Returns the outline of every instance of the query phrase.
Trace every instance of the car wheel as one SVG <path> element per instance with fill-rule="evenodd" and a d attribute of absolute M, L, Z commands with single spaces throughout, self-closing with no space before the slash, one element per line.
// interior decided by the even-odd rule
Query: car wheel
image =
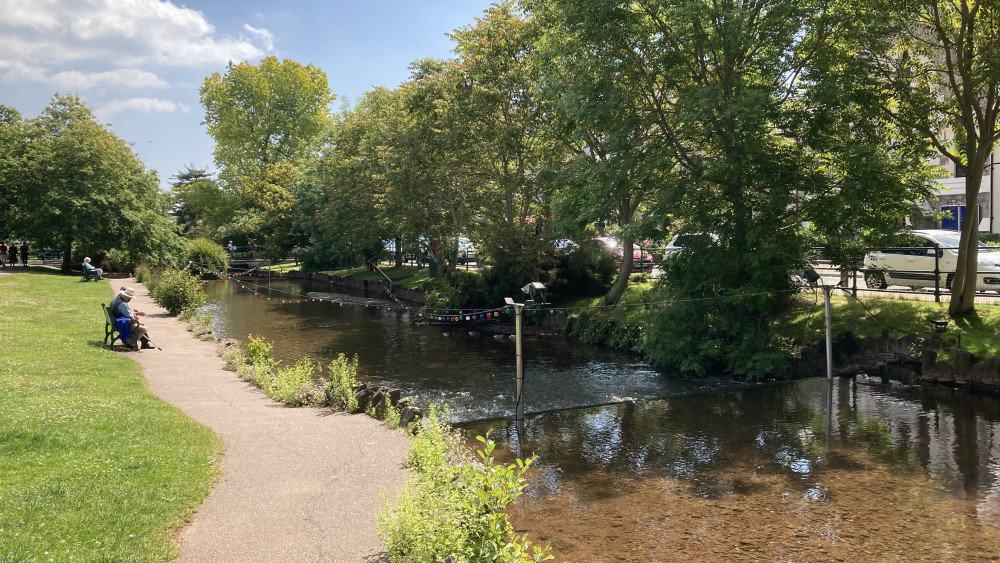
<path fill-rule="evenodd" d="M 867 272 L 865 275 L 865 281 L 869 289 L 886 289 L 887 285 L 884 276 L 881 272 Z"/>

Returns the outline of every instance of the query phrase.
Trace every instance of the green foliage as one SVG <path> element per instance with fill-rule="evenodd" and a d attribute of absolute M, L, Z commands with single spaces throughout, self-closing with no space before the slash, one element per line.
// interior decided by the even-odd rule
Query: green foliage
<path fill-rule="evenodd" d="M 348 412 L 355 412 L 359 409 L 355 391 L 358 386 L 357 376 L 358 358 L 356 354 L 352 359 L 348 359 L 346 355 L 342 353 L 329 364 L 327 375 L 323 382 L 323 387 L 327 404 L 340 408 Z"/>
<path fill-rule="evenodd" d="M 228 266 L 228 261 L 229 257 L 227 251 L 220 245 L 206 238 L 197 238 L 189 241 L 185 258 L 186 261 L 194 261 L 200 269 L 210 272 L 225 272 Z"/>
<path fill-rule="evenodd" d="M 276 369 L 264 389 L 265 393 L 272 398 L 280 402 L 294 406 L 300 406 L 306 404 L 309 394 L 309 385 L 319 366 L 309 358 L 303 358 L 290 367 Z"/>
<path fill-rule="evenodd" d="M 133 272 L 136 266 L 135 259 L 131 253 L 118 249 L 111 249 L 106 254 L 101 263 L 101 268 L 105 273 L 112 272 Z"/>
<path fill-rule="evenodd" d="M 151 290 L 151 294 L 158 304 L 168 311 L 172 315 L 177 315 L 186 310 L 196 310 L 205 304 L 207 298 L 198 280 L 186 271 L 169 268 L 163 271 L 162 275 L 159 280 Z"/>
<path fill-rule="evenodd" d="M 593 345 L 604 345 L 616 350 L 638 353 L 642 353 L 645 348 L 644 336 L 641 326 L 622 317 L 604 313 L 596 313 L 584 312 L 578 315 L 570 317 L 565 328 L 566 333 L 579 339 L 585 343 Z"/>
<path fill-rule="evenodd" d="M 258 338 L 250 334 L 248 337 L 248 341 L 245 346 L 246 350 L 246 358 L 248 362 L 254 365 L 264 366 L 269 369 L 277 366 L 278 362 L 274 360 L 271 353 L 273 346 L 267 343 L 263 337 Z"/>
<path fill-rule="evenodd" d="M 498 463 L 493 456 L 496 443 L 487 436 L 477 438 L 484 445 L 478 452 L 479 462 L 472 461 L 461 449 L 456 435 L 441 421 L 440 414 L 432 407 L 428 416 L 421 420 L 412 441 L 408 465 L 414 472 L 397 499 L 395 511 L 387 504 L 378 516 L 379 534 L 386 546 L 392 563 L 442 561 L 450 557 L 457 562 L 526 562 L 552 560 L 549 546 L 533 547 L 526 537 L 516 535 L 505 512 L 527 486 L 524 476 L 535 458 L 508 464 Z"/>
<path fill-rule="evenodd" d="M 604 294 L 608 291 L 618 270 L 615 259 L 600 241 L 584 240 L 573 251 L 557 253 L 556 264 L 556 277 L 548 287 L 550 299 L 555 302 L 556 299 L 567 300 L 580 297 L 587 297 Z"/>
<path fill-rule="evenodd" d="M 159 261 L 176 251 L 180 243 L 173 220 L 168 214 L 168 197 L 160 191 L 156 174 L 148 170 L 130 146 L 97 122 L 90 110 L 77 96 L 56 95 L 38 118 L 16 122 L 16 126 L 0 124 L 0 139 L 8 139 L 0 167 L 10 217 L 3 227 L 35 241 L 38 246 L 51 246 L 64 251 L 63 271 L 71 269 L 72 248 L 77 247 L 94 256 L 115 248 L 127 252 L 126 263 L 146 259 Z"/>

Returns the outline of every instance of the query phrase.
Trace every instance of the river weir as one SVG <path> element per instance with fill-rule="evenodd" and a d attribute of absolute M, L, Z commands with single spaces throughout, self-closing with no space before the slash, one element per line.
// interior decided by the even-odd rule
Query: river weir
<path fill-rule="evenodd" d="M 277 358 L 288 363 L 307 355 L 324 362 L 340 353 L 359 356 L 361 380 L 402 389 L 414 405 L 449 404 L 451 420 L 470 437 L 490 431 L 510 460 L 519 449 L 539 457 L 529 474 L 531 487 L 512 512 L 515 527 L 535 540 L 551 541 L 559 561 L 855 561 L 864 560 L 967 561 L 1000 558 L 1000 399 L 935 386 L 904 386 L 862 376 L 829 382 L 821 377 L 767 385 L 744 385 L 724 380 L 683 378 L 660 373 L 633 358 L 554 336 L 527 336 L 524 343 L 526 424 L 523 436 L 514 431 L 514 346 L 510 338 L 477 329 L 475 323 L 425 323 L 387 301 L 385 306 L 306 300 L 309 284 L 274 280 L 253 286 L 225 280 L 206 284 L 219 335 L 244 341 L 249 333 L 268 339 Z"/>

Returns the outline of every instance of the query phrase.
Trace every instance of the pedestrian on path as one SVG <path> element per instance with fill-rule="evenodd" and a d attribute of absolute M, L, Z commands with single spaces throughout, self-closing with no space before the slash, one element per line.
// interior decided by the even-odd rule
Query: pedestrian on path
<path fill-rule="evenodd" d="M 3 242 L 0 242 L 0 268 L 5 268 L 5 259 L 8 249 L 7 245 Z"/>
<path fill-rule="evenodd" d="M 29 247 L 27 241 L 23 241 L 20 247 L 20 251 L 21 261 L 24 267 L 27 268 L 28 266 L 28 259 Z"/>
<path fill-rule="evenodd" d="M 16 245 L 13 241 L 11 245 L 8 249 L 8 253 L 7 257 L 10 263 L 11 267 L 14 267 L 17 263 L 18 250 Z"/>

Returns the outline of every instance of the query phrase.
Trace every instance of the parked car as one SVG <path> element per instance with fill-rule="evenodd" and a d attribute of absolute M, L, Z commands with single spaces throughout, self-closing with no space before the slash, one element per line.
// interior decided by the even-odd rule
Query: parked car
<path fill-rule="evenodd" d="M 477 260 L 476 248 L 473 243 L 466 237 L 460 237 L 458 240 L 458 260 L 460 264 L 464 264 L 478 261 Z"/>
<path fill-rule="evenodd" d="M 883 289 L 891 285 L 899 285 L 914 288 L 935 288 L 935 261 L 938 269 L 937 286 L 943 289 L 950 289 L 957 266 L 960 233 L 956 231 L 938 230 L 916 230 L 902 236 L 899 243 L 891 248 L 868 251 L 864 260 L 865 280 L 869 288 Z M 1000 290 L 1000 250 L 980 244 L 979 253 L 977 291 Z"/>
<path fill-rule="evenodd" d="M 653 261 L 652 255 L 643 248 L 636 244 L 633 244 L 633 250 L 632 254 L 633 260 L 633 267 L 640 269 L 647 269 L 652 267 Z M 602 242 L 616 257 L 620 258 L 624 255 L 618 240 L 612 237 L 599 237 L 594 240 Z"/>
<path fill-rule="evenodd" d="M 679 252 L 685 248 L 692 246 L 692 243 L 700 239 L 706 247 L 718 241 L 718 236 L 714 234 L 694 233 L 682 233 L 673 236 L 664 248 L 664 257 L 665 259 Z M 708 236 L 713 240 L 710 242 L 703 239 Z"/>

